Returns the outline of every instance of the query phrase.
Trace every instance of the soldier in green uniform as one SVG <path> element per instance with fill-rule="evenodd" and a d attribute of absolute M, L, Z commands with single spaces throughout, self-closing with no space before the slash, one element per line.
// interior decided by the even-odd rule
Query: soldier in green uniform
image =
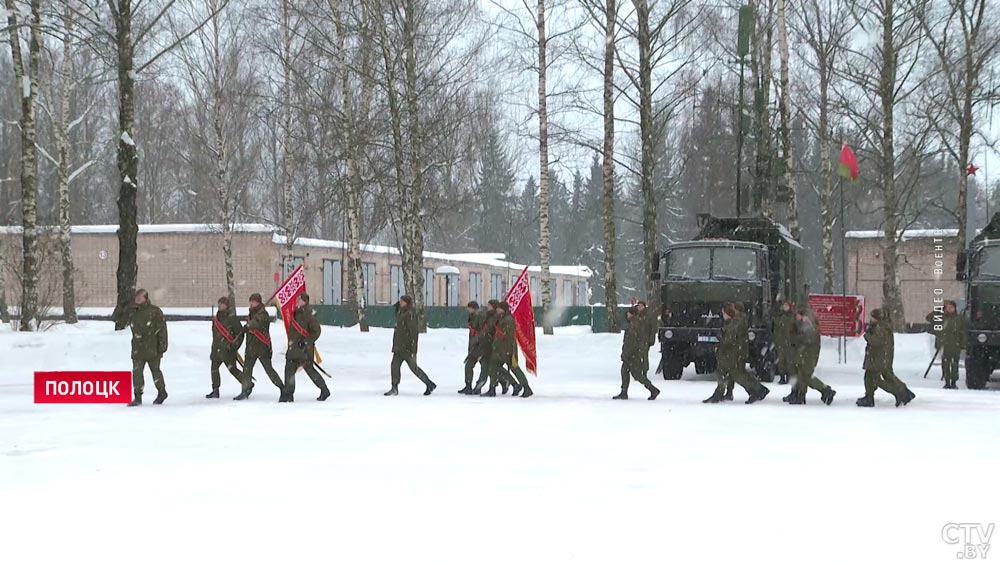
<path fill-rule="evenodd" d="M 797 319 L 792 301 L 784 301 L 778 311 L 773 316 L 773 340 L 777 352 L 778 360 L 777 372 L 780 378 L 779 383 L 786 385 L 789 381 L 789 377 L 796 356 L 791 348 L 792 332 Z"/>
<path fill-rule="evenodd" d="M 315 344 L 321 333 L 321 326 L 313 310 L 309 305 L 310 299 L 308 293 L 301 293 L 297 298 L 295 311 L 289 322 L 288 345 L 284 375 L 283 392 L 278 402 L 294 402 L 295 382 L 295 374 L 300 367 L 304 369 L 311 380 L 321 392 L 316 401 L 325 401 L 330 395 L 329 388 L 315 367 Z"/>
<path fill-rule="evenodd" d="M 505 371 L 511 371 L 516 381 L 515 394 L 520 391 L 522 399 L 534 395 L 526 376 L 516 362 L 517 347 L 516 340 L 516 325 L 510 313 L 509 303 L 503 302 L 496 309 L 496 315 L 494 323 L 490 363 L 491 374 L 490 383 L 490 389 L 482 396 L 491 397 L 496 396 L 496 386 L 505 375 Z"/>
<path fill-rule="evenodd" d="M 646 351 L 643 357 L 642 371 L 648 380 L 649 364 L 649 353 L 651 349 L 656 343 L 658 337 L 659 323 L 659 318 L 653 312 L 649 311 L 645 301 L 640 301 L 636 304 L 637 310 L 637 314 L 646 342 Z"/>
<path fill-rule="evenodd" d="M 806 404 L 805 397 L 809 388 L 820 391 L 822 402 L 830 406 L 832 402 L 836 392 L 813 375 L 819 358 L 821 341 L 814 313 L 807 307 L 802 307 L 797 310 L 788 345 L 788 351 L 791 361 L 791 372 L 796 376 L 796 381 L 789 395 L 783 398 L 784 402 L 791 404 Z"/>
<path fill-rule="evenodd" d="M 168 335 L 165 320 L 161 309 L 151 304 L 146 290 L 140 288 L 135 294 L 134 307 L 131 313 L 130 324 L 132 335 L 131 345 L 133 389 L 133 400 L 128 406 L 141 406 L 144 387 L 144 366 L 149 366 L 157 394 L 153 404 L 162 404 L 167 397 L 164 378 L 160 368 L 160 362 L 168 347 Z"/>
<path fill-rule="evenodd" d="M 731 381 L 739 384 L 748 394 L 747 404 L 752 404 L 765 398 L 770 391 L 747 372 L 745 366 L 749 348 L 749 342 L 747 336 L 748 327 L 744 316 L 739 315 L 733 304 L 727 304 L 723 309 L 724 324 L 717 353 L 718 369 L 718 382 L 715 392 L 703 403 L 717 403 L 723 400 L 727 384 Z"/>
<path fill-rule="evenodd" d="M 736 318 L 744 327 L 744 334 L 748 335 L 749 327 L 749 318 L 748 320 L 745 306 L 741 303 L 731 303 Z M 733 401 L 733 393 L 735 382 L 731 377 L 726 377 L 725 391 L 721 399 L 723 401 Z M 747 335 L 745 346 L 745 352 L 743 356 L 743 365 L 745 365 L 746 359 L 749 353 L 749 339 Z M 740 371 L 745 371 L 742 367 Z"/>
<path fill-rule="evenodd" d="M 915 396 L 902 381 L 897 378 L 893 372 L 894 346 L 894 335 L 891 322 L 886 316 L 882 309 L 872 309 L 871 314 L 871 321 L 867 327 L 864 336 L 867 343 L 863 367 L 865 371 L 864 377 L 865 395 L 857 400 L 856 404 L 861 407 L 874 407 L 874 392 L 879 388 L 894 395 L 897 407 L 908 404 Z"/>
<path fill-rule="evenodd" d="M 475 364 L 479 363 L 481 370 L 481 378 L 486 374 L 487 364 L 484 356 L 482 343 L 487 321 L 487 312 L 475 301 L 470 301 L 467 306 L 469 335 L 468 352 L 464 361 L 465 369 L 465 385 L 458 393 L 468 395 L 473 394 L 473 381 Z"/>
<path fill-rule="evenodd" d="M 271 319 L 259 293 L 255 293 L 250 296 L 250 310 L 245 327 L 246 339 L 246 355 L 243 372 L 242 391 L 234 400 L 243 400 L 249 397 L 253 387 L 253 372 L 256 362 L 260 362 L 271 381 L 283 395 L 283 382 L 274 368 L 271 361 L 273 352 L 269 331 Z"/>
<path fill-rule="evenodd" d="M 238 382 L 242 382 L 242 375 L 237 364 L 237 358 L 238 352 L 243 342 L 243 327 L 231 308 L 229 298 L 224 296 L 218 299 L 218 311 L 213 319 L 212 332 L 212 346 L 210 354 L 211 366 L 211 379 L 212 389 L 210 393 L 206 395 L 206 399 L 217 399 L 220 395 L 219 391 L 221 386 L 219 367 L 224 364 Z"/>
<path fill-rule="evenodd" d="M 616 400 L 627 400 L 630 381 L 633 377 L 645 387 L 651 393 L 647 400 L 655 400 L 660 392 L 650 381 L 646 373 L 648 366 L 648 323 L 642 316 L 638 307 L 632 307 L 626 311 L 626 321 L 621 358 L 622 362 L 621 373 L 621 393 L 612 398 Z"/>
<path fill-rule="evenodd" d="M 962 350 L 966 347 L 966 331 L 965 320 L 957 311 L 957 304 L 949 299 L 944 305 L 943 323 L 940 323 L 940 329 L 937 333 L 936 344 L 941 351 L 942 371 L 942 376 L 945 382 L 944 389 L 957 389 L 958 375 L 958 364 Z"/>
<path fill-rule="evenodd" d="M 401 378 L 401 365 L 405 362 L 411 371 L 426 387 L 424 395 L 429 395 L 436 389 L 436 385 L 416 363 L 419 331 L 416 312 L 413 308 L 412 296 L 402 295 L 398 303 L 398 310 L 393 338 L 391 369 L 391 389 L 383 395 L 392 396 L 398 395 L 398 388 Z"/>
<path fill-rule="evenodd" d="M 491 299 L 487 304 L 483 328 L 480 334 L 479 344 L 482 355 L 482 368 L 479 376 L 472 390 L 471 395 L 480 395 L 482 390 L 492 373 L 492 369 L 490 363 L 497 319 L 497 310 L 500 304 L 498 300 Z"/>

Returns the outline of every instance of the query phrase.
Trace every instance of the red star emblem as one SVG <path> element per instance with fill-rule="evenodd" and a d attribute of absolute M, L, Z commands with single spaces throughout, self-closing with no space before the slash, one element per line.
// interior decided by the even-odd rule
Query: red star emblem
<path fill-rule="evenodd" d="M 975 175 L 975 174 L 978 169 L 974 164 L 970 163 L 967 168 L 966 170 L 967 176 Z"/>

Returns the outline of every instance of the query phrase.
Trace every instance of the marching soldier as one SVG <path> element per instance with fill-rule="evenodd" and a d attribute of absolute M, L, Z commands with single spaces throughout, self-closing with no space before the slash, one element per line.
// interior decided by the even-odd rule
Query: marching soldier
<path fill-rule="evenodd" d="M 651 393 L 647 400 L 655 400 L 660 392 L 649 380 L 645 370 L 648 369 L 648 325 L 637 306 L 627 310 L 622 352 L 621 383 L 621 391 L 619 395 L 612 397 L 616 400 L 627 400 L 630 381 L 633 377 L 645 387 Z"/>
<path fill-rule="evenodd" d="M 724 324 L 717 353 L 718 363 L 718 383 L 715 392 L 703 403 L 717 403 L 723 400 L 727 384 L 738 383 L 748 394 L 747 404 L 752 404 L 765 398 L 769 390 L 747 372 L 745 366 L 749 345 L 745 318 L 738 314 L 734 305 L 730 303 L 723 308 L 723 314 Z"/>
<path fill-rule="evenodd" d="M 473 381 L 475 364 L 480 363 L 481 376 L 487 372 L 487 366 L 483 351 L 483 334 L 486 330 L 487 314 L 476 301 L 471 301 L 467 304 L 469 336 L 468 353 L 465 359 L 465 385 L 458 393 L 468 395 L 473 394 Z"/>
<path fill-rule="evenodd" d="M 648 380 L 649 364 L 649 353 L 651 349 L 656 343 L 658 337 L 659 319 L 653 312 L 649 311 L 645 301 L 638 301 L 637 306 L 637 315 L 639 319 L 643 334 L 646 340 L 646 352 L 643 358 L 643 365 L 641 369 Z"/>
<path fill-rule="evenodd" d="M 283 392 L 278 402 L 294 402 L 295 382 L 296 373 L 299 367 L 303 368 L 311 380 L 321 392 L 316 401 L 325 401 L 330 395 L 329 388 L 315 367 L 315 344 L 321 333 L 321 326 L 309 304 L 310 298 L 308 294 L 303 292 L 298 296 L 294 314 L 290 321 L 289 339 L 285 366 Z"/>
<path fill-rule="evenodd" d="M 779 384 L 788 384 L 789 376 L 795 357 L 791 344 L 793 329 L 796 322 L 796 315 L 792 301 L 784 301 L 779 310 L 775 315 L 773 321 L 774 326 L 773 339 L 776 348 L 778 359 L 778 373 L 780 377 Z"/>
<path fill-rule="evenodd" d="M 891 323 L 882 309 L 872 309 L 871 314 L 871 321 L 866 329 L 864 337 L 867 342 L 863 367 L 865 371 L 864 377 L 865 395 L 857 400 L 856 404 L 860 407 L 874 407 L 874 392 L 879 388 L 894 395 L 897 407 L 908 404 L 915 396 L 902 381 L 895 376 L 892 368 L 894 356 L 894 336 Z"/>
<path fill-rule="evenodd" d="M 783 398 L 784 402 L 791 404 L 806 404 L 805 397 L 809 388 L 820 391 L 822 402 L 827 405 L 831 404 L 836 393 L 832 388 L 813 376 L 819 358 L 821 342 L 820 335 L 813 312 L 805 306 L 796 311 L 795 322 L 792 326 L 788 351 L 791 356 L 791 372 L 795 374 L 796 381 L 789 395 Z"/>
<path fill-rule="evenodd" d="M 945 382 L 944 389 L 957 389 L 958 373 L 958 364 L 962 349 L 966 348 L 966 331 L 965 320 L 957 311 L 957 304 L 949 299 L 944 305 L 943 325 L 937 335 L 936 344 L 941 351 L 942 369 L 942 377 Z"/>
<path fill-rule="evenodd" d="M 495 334 L 495 328 L 497 320 L 497 313 L 500 303 L 498 300 L 492 299 L 488 301 L 479 343 L 482 356 L 482 369 L 474 387 L 470 395 L 480 395 L 488 379 L 492 374 L 492 370 L 490 362 Z"/>
<path fill-rule="evenodd" d="M 271 320 L 270 316 L 263 304 L 260 293 L 255 293 L 250 296 L 250 310 L 245 328 L 247 334 L 246 341 L 246 355 L 243 372 L 242 391 L 234 400 L 243 400 L 249 397 L 254 385 L 252 376 L 256 362 L 260 362 L 272 383 L 284 394 L 283 383 L 272 364 L 272 346 L 269 331 Z"/>
<path fill-rule="evenodd" d="M 742 324 L 742 330 L 744 334 L 748 334 L 749 328 L 749 321 L 747 318 L 745 306 L 741 303 L 733 303 L 732 305 L 736 320 Z M 733 401 L 733 393 L 735 382 L 731 377 L 726 377 L 725 391 L 721 399 L 723 401 Z M 746 357 L 749 353 L 749 341 L 747 336 L 747 340 L 743 357 L 743 365 L 745 366 Z M 745 371 L 742 367 L 740 371 Z"/>
<path fill-rule="evenodd" d="M 167 328 L 162 311 L 149 302 L 148 293 L 145 289 L 138 289 L 135 294 L 134 307 L 131 314 L 130 327 L 132 332 L 131 351 L 133 366 L 132 374 L 133 382 L 133 400 L 128 406 L 133 407 L 141 405 L 144 386 L 144 368 L 148 364 L 157 392 L 153 404 L 161 405 L 168 396 L 163 375 L 160 369 L 160 362 L 168 347 L 168 337 Z"/>
<path fill-rule="evenodd" d="M 237 358 L 238 352 L 243 342 L 243 327 L 231 308 L 229 298 L 224 296 L 218 299 L 218 310 L 213 319 L 212 334 L 212 347 L 210 355 L 211 363 L 211 375 L 212 391 L 204 397 L 210 399 L 219 399 L 220 381 L 219 367 L 224 364 L 237 381 L 242 383 L 242 376 L 237 364 Z"/>
<path fill-rule="evenodd" d="M 496 318 L 494 323 L 490 365 L 491 373 L 490 390 L 482 395 L 490 398 L 496 396 L 496 386 L 504 376 L 504 371 L 511 371 L 516 379 L 515 396 L 520 390 L 522 398 L 527 398 L 533 395 L 526 376 L 514 360 L 516 356 L 516 326 L 512 317 L 507 302 L 502 302 L 496 309 Z"/>
<path fill-rule="evenodd" d="M 416 363 L 419 331 L 416 313 L 413 308 L 412 296 L 404 295 L 399 299 L 397 316 L 393 339 L 391 370 L 391 389 L 383 395 L 388 396 L 398 396 L 398 388 L 401 378 L 401 365 L 405 362 L 410 370 L 426 387 L 424 395 L 429 395 L 436 389 L 436 385 Z"/>

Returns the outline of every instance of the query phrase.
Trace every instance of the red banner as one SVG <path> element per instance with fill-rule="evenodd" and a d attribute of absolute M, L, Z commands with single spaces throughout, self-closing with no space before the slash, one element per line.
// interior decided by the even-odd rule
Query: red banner
<path fill-rule="evenodd" d="M 113 403 L 127 403 L 131 402 L 132 388 L 131 372 L 125 371 L 91 371 L 75 372 L 64 371 L 60 372 L 34 372 L 34 403 L 67 403 L 71 404 L 90 403 L 102 404 Z"/>
<path fill-rule="evenodd" d="M 528 275 L 528 269 L 526 266 L 516 281 L 511 287 L 504 300 L 510 305 L 511 313 L 515 322 L 517 343 L 525 357 L 525 366 L 528 371 L 537 375 L 537 357 L 535 335 L 535 322 Z"/>
<path fill-rule="evenodd" d="M 808 299 L 809 306 L 816 314 L 820 334 L 826 336 L 846 336 L 853 337 L 862 336 L 864 329 L 864 296 L 850 295 L 809 294 Z"/>
<path fill-rule="evenodd" d="M 278 305 L 279 309 L 287 334 L 289 330 L 291 320 L 295 311 L 297 297 L 306 290 L 303 266 L 299 265 L 282 284 L 275 294 L 275 299 Z"/>

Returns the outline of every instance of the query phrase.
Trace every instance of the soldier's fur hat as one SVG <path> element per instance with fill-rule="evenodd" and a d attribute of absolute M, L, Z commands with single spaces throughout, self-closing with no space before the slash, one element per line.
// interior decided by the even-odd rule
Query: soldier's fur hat
<path fill-rule="evenodd" d="M 883 310 L 879 308 L 872 309 L 871 316 L 874 319 L 879 321 L 883 319 Z"/>
<path fill-rule="evenodd" d="M 475 300 L 471 300 L 467 305 L 468 308 L 476 309 L 480 309 L 480 305 Z"/>
<path fill-rule="evenodd" d="M 488 305 L 494 308 L 495 309 L 500 308 L 501 305 L 499 301 L 495 299 L 492 299 L 488 301 Z"/>
<path fill-rule="evenodd" d="M 254 293 L 250 295 L 249 300 L 251 302 L 255 302 L 262 303 L 263 301 L 260 293 Z"/>
<path fill-rule="evenodd" d="M 310 302 L 310 297 L 308 293 L 304 292 L 300 294 L 299 295 L 299 299 L 300 298 L 307 304 L 311 303 Z"/>
<path fill-rule="evenodd" d="M 407 304 L 407 306 L 412 306 L 413 302 L 413 300 L 411 296 L 407 295 L 402 295 L 399 299 L 399 301 Z"/>
<path fill-rule="evenodd" d="M 499 308 L 500 308 L 509 313 L 510 311 L 510 304 L 505 301 L 499 303 Z"/>

